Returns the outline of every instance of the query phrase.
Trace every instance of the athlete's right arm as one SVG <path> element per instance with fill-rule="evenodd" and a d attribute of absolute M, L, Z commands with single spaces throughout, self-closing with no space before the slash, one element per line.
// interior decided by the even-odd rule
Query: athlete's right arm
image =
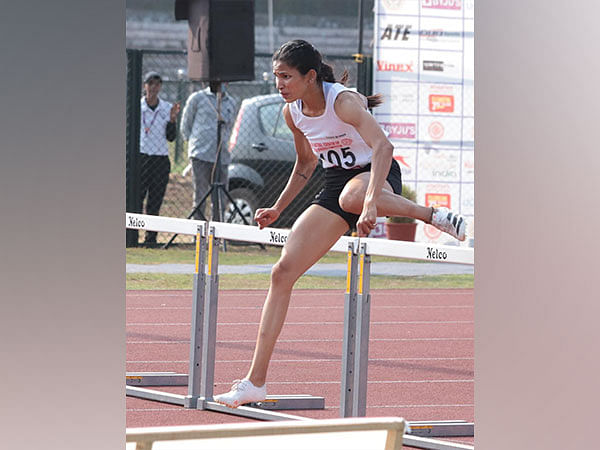
<path fill-rule="evenodd" d="M 278 218 L 281 213 L 292 201 L 300 192 L 312 175 L 318 163 L 318 159 L 312 150 L 308 141 L 304 135 L 294 124 L 287 103 L 283 109 L 283 114 L 288 126 L 292 132 L 296 151 L 296 159 L 294 167 L 286 185 L 275 204 L 271 208 L 257 209 L 255 216 L 255 220 L 261 229 L 271 224 Z"/>

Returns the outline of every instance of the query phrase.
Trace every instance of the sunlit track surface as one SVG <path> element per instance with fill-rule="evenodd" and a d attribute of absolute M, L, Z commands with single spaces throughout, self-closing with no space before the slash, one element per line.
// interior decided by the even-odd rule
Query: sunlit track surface
<path fill-rule="evenodd" d="M 474 298 L 472 289 L 454 290 L 372 290 L 372 295 L 368 377 L 367 416 L 400 416 L 410 420 L 457 420 L 474 421 Z M 335 418 L 340 416 L 340 391 L 344 293 L 337 290 L 299 290 L 293 292 L 290 309 L 270 366 L 268 382 L 269 394 L 311 394 L 325 397 L 325 410 L 294 411 L 298 415 L 315 418 Z M 131 372 L 166 372 L 187 373 L 188 367 L 192 294 L 188 291 L 128 291 L 126 299 L 127 358 L 126 371 Z M 254 347 L 260 312 L 267 291 L 237 291 L 220 291 L 219 298 L 215 376 L 215 392 L 226 391 L 232 381 L 245 375 Z M 188 409 L 135 398 L 127 397 L 127 427 L 225 423 L 251 420 L 240 417 Z M 156 389 L 185 395 L 186 387 L 173 386 Z M 459 442 L 472 443 L 474 438 L 456 438 Z"/>

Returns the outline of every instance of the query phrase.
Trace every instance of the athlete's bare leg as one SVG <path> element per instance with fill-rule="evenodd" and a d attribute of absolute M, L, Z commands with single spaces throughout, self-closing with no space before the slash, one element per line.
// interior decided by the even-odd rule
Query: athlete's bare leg
<path fill-rule="evenodd" d="M 312 204 L 296 221 L 285 245 L 279 260 L 273 267 L 271 275 L 271 283 L 263 309 L 252 364 L 246 377 L 256 386 L 261 386 L 265 383 L 268 366 L 275 344 L 283 325 L 287 311 L 293 286 L 297 279 L 319 260 L 348 229 L 348 225 L 344 219 L 320 206 Z"/>
<path fill-rule="evenodd" d="M 378 216 L 398 216 L 414 218 L 430 224 L 433 208 L 419 205 L 399 195 L 394 193 L 389 183 L 386 181 L 377 202 L 377 212 Z M 342 209 L 351 213 L 361 215 L 364 200 L 370 177 L 370 173 L 366 172 L 358 175 L 349 180 L 341 193 L 339 202 Z"/>

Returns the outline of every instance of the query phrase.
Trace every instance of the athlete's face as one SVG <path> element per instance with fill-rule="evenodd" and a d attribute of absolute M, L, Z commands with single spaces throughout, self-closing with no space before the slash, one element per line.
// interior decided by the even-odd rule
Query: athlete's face
<path fill-rule="evenodd" d="M 276 81 L 276 87 L 286 103 L 290 103 L 303 97 L 311 84 L 314 84 L 314 80 L 316 76 L 316 72 L 311 69 L 307 74 L 303 75 L 296 69 L 280 61 L 273 61 L 273 71 Z"/>

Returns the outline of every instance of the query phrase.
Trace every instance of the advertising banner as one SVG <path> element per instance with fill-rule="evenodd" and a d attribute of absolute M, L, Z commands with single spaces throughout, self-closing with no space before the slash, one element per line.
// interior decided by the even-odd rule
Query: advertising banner
<path fill-rule="evenodd" d="M 473 245 L 474 237 L 474 0 L 376 0 L 374 17 L 373 92 L 384 95 L 384 103 L 373 111 L 376 120 L 389 133 L 388 137 L 394 145 L 394 157 L 400 164 L 404 184 L 416 190 L 418 203 L 429 206 L 446 206 L 466 216 L 469 221 L 468 240 L 460 245 Z M 416 241 L 456 245 L 456 240 L 430 226 L 418 223 Z"/>

